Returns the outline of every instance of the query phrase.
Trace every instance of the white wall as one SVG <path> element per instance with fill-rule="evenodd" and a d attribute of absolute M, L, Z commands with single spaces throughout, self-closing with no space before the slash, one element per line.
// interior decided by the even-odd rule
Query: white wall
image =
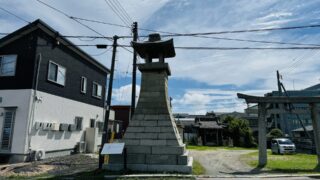
<path fill-rule="evenodd" d="M 74 148 L 77 142 L 85 140 L 85 131 L 87 127 L 90 127 L 90 119 L 96 119 L 96 121 L 104 121 L 104 111 L 102 107 L 95 106 L 61 97 L 38 91 L 38 96 L 42 99 L 36 103 L 35 108 L 34 121 L 32 122 L 31 137 L 31 149 L 35 150 L 39 149 L 43 149 L 46 151 L 66 149 Z M 76 116 L 83 117 L 83 127 L 81 131 L 61 131 L 53 131 L 35 130 L 34 126 L 35 122 L 52 122 L 74 124 Z"/>
<path fill-rule="evenodd" d="M 15 119 L 13 131 L 13 135 L 11 149 L 11 153 L 26 153 L 27 147 L 26 143 L 27 126 L 27 122 L 29 115 L 30 105 L 31 95 L 32 91 L 30 89 L 28 90 L 0 90 L 0 97 L 2 98 L 2 102 L 0 102 L 1 111 L 3 111 L 5 107 L 17 107 L 15 117 Z M 3 120 L 4 116 L 0 116 L 0 122 L 1 126 L 0 131 L 1 136 L 2 136 L 2 132 Z"/>

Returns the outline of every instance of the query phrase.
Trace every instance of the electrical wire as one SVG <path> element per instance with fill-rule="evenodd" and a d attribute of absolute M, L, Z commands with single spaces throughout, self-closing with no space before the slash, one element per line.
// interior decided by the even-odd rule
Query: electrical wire
<path fill-rule="evenodd" d="M 107 48 L 106 50 L 100 53 L 96 54 L 90 54 L 90 56 L 100 56 L 106 53 L 112 49 L 110 47 L 109 49 Z"/>
<path fill-rule="evenodd" d="M 99 34 L 101 36 L 106 38 L 106 39 L 111 41 L 112 40 L 108 37 L 106 37 L 102 34 L 90 27 L 84 24 L 76 19 L 75 19 L 71 16 L 64 12 L 46 3 L 40 0 L 35 0 L 42 4 L 56 11 L 56 12 L 60 12 L 58 13 L 62 14 L 67 17 L 75 21 L 81 25 L 96 33 L 97 34 Z"/>
<path fill-rule="evenodd" d="M 130 22 L 129 24 L 128 22 L 122 15 L 114 6 L 112 3 L 112 1 L 109 2 L 108 0 L 104 0 L 105 2 L 115 14 L 125 25 L 129 26 Z"/>
<path fill-rule="evenodd" d="M 95 30 L 89 26 L 80 22 L 79 20 L 73 18 L 73 16 L 71 16 L 64 12 L 48 4 L 43 2 L 40 0 L 35 0 L 42 4 L 56 11 L 57 12 L 58 12 L 75 21 L 85 27 L 89 29 L 99 35 L 110 41 L 113 41 L 108 37 L 107 37 Z M 124 49 L 128 51 L 129 52 L 133 53 L 133 52 L 124 47 L 121 47 Z"/>
<path fill-rule="evenodd" d="M 313 49 L 320 49 L 320 47 L 185 47 L 177 46 L 176 49 L 187 50 L 296 50 Z"/>
<path fill-rule="evenodd" d="M 32 22 L 30 22 L 19 16 L 1 7 L 0 8 L 0 9 L 4 11 L 13 16 L 14 16 L 19 19 L 25 22 L 30 24 Z"/>
<path fill-rule="evenodd" d="M 210 36 L 206 36 L 199 34 L 185 34 L 175 33 L 171 32 L 154 30 L 141 28 L 138 28 L 139 30 L 155 32 L 162 33 L 164 33 L 163 37 L 187 36 L 191 37 L 202 38 L 211 39 L 224 40 L 233 41 L 248 42 L 261 43 L 272 44 L 291 45 L 299 45 L 316 46 L 320 46 L 320 44 L 311 44 L 305 43 L 287 42 L 272 41 L 258 40 L 254 40 L 246 39 L 234 38 L 220 37 Z M 84 21 L 91 22 L 108 25 L 126 28 L 132 28 L 129 26 L 121 25 L 117 24 L 100 21 L 82 18 L 74 17 L 72 18 L 78 19 Z M 125 38 L 132 38 L 132 36 L 120 36 L 118 37 Z M 140 37 L 146 38 L 149 36 L 147 35 L 141 35 Z M 301 26 L 302 29 L 305 26 Z M 262 29 L 265 30 L 267 29 Z"/>
<path fill-rule="evenodd" d="M 133 22 L 133 20 L 130 16 L 125 9 L 118 0 L 113 0 L 117 3 L 115 4 L 118 4 L 118 8 L 119 6 L 120 8 L 125 16 L 126 16 L 129 22 Z"/>

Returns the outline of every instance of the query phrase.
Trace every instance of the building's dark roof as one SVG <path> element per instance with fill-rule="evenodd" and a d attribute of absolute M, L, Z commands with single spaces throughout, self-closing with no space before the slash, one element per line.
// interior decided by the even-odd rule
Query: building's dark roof
<path fill-rule="evenodd" d="M 101 70 L 106 73 L 110 73 L 110 70 L 96 60 L 85 52 L 72 43 L 72 42 L 65 38 L 59 35 L 59 32 L 56 31 L 51 27 L 39 19 L 25 26 L 6 36 L 0 39 L 0 47 L 4 46 L 34 31 L 39 29 L 46 33 L 48 35 L 54 38 L 62 44 L 63 44 L 71 50 L 85 59 L 90 63 L 94 65 Z"/>
<path fill-rule="evenodd" d="M 313 131 L 313 126 L 312 125 L 308 125 L 306 126 L 305 127 L 307 131 Z M 300 132 L 304 131 L 304 130 L 301 126 L 301 128 L 298 128 L 291 131 L 295 132 Z"/>
<path fill-rule="evenodd" d="M 223 129 L 224 126 L 222 124 L 218 124 L 218 122 L 216 121 L 202 121 L 198 123 L 196 123 L 192 126 L 197 127 L 199 127 L 201 129 Z"/>
<path fill-rule="evenodd" d="M 320 90 L 320 84 L 316 84 L 316 85 L 311 86 L 303 90 Z"/>

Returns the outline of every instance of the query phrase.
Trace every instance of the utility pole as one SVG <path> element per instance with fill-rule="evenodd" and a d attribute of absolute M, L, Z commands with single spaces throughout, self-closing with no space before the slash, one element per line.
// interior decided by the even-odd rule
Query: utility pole
<path fill-rule="evenodd" d="M 135 106 L 136 102 L 135 103 L 136 97 L 136 75 L 137 57 L 137 53 L 135 49 L 133 52 L 133 62 L 132 79 L 132 91 L 131 102 L 130 119 L 132 118 L 135 110 Z M 138 35 L 138 26 L 137 22 L 134 22 L 132 26 L 133 40 L 133 41 L 137 41 Z"/>
<path fill-rule="evenodd" d="M 111 102 L 112 92 L 113 81 L 114 73 L 115 61 L 117 44 L 118 36 L 114 36 L 113 39 L 113 48 L 111 66 L 110 78 L 109 82 L 107 98 L 106 103 L 106 107 L 104 123 L 102 137 L 101 144 L 99 152 L 99 169 L 102 169 L 103 162 L 104 160 L 104 156 L 101 155 L 101 152 L 104 145 L 107 142 L 108 138 L 108 123 L 109 119 Z"/>
<path fill-rule="evenodd" d="M 282 91 L 280 79 L 280 75 L 278 69 L 277 71 L 277 77 L 278 91 L 278 95 L 281 96 L 282 95 Z"/>

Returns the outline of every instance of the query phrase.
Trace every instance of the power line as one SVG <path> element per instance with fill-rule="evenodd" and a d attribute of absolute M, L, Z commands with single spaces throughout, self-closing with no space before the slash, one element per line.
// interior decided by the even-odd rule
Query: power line
<path fill-rule="evenodd" d="M 189 37 L 203 38 L 212 39 L 222 40 L 235 41 L 248 42 L 261 43 L 272 44 L 291 45 L 299 45 L 316 46 L 320 46 L 320 44 L 311 44 L 305 43 L 285 42 L 274 41 L 256 40 L 245 39 L 235 38 L 218 37 L 210 36 L 206 36 L 199 34 L 184 34 L 169 32 L 165 31 L 151 30 L 153 29 L 138 28 L 139 30 L 146 31 L 162 33 L 166 34 L 161 36 L 166 37 L 176 37 L 174 36 Z M 95 20 L 88 19 L 76 17 L 72 17 L 83 21 L 91 22 L 108 25 L 113 26 L 121 27 L 126 28 L 131 28 L 130 26 L 122 25 L 106 22 Z M 120 36 L 118 37 L 125 38 L 132 38 L 132 36 Z M 139 37 L 148 37 L 148 35 L 143 35 Z"/>
<path fill-rule="evenodd" d="M 130 22 L 129 24 L 128 22 L 119 11 L 112 3 L 112 1 L 109 2 L 108 0 L 105 0 L 105 2 L 116 15 L 125 25 L 129 26 Z"/>
<path fill-rule="evenodd" d="M 89 19 L 84 18 L 76 17 L 73 16 L 74 19 L 77 19 L 85 21 L 97 23 L 102 24 L 113 26 L 127 28 L 131 29 L 131 26 L 123 25 L 112 23 L 95 20 Z"/>
<path fill-rule="evenodd" d="M 320 47 L 183 47 L 177 46 L 174 48 L 184 50 L 297 50 L 314 49 L 320 49 Z"/>
<path fill-rule="evenodd" d="M 110 38 L 106 37 L 102 34 L 90 27 L 82 23 L 76 19 L 75 19 L 71 16 L 64 12 L 46 3 L 40 0 L 35 0 L 42 4 L 56 11 L 56 12 L 60 12 L 58 13 L 62 14 L 67 17 L 75 21 L 81 25 L 89 29 L 97 34 L 98 34 L 103 37 L 104 37 L 109 40 L 112 41 Z"/>
<path fill-rule="evenodd" d="M 46 6 L 56 11 L 57 12 L 58 12 L 75 21 L 85 27 L 89 29 L 97 34 L 98 34 L 106 39 L 110 41 L 113 41 L 108 37 L 107 37 L 95 30 L 89 26 L 80 22 L 79 20 L 75 19 L 71 16 L 64 12 L 48 4 L 41 1 L 42 0 L 37 0 L 37 1 Z M 127 50 L 127 51 L 132 53 L 133 52 L 124 47 L 121 47 L 126 50 Z"/>
<path fill-rule="evenodd" d="M 270 31 L 287 30 L 299 29 L 312 28 L 319 28 L 320 26 L 320 24 L 316 24 L 318 25 L 311 25 L 293 26 L 288 27 L 270 28 L 252 29 L 245 30 L 241 30 L 225 31 L 210 32 L 198 33 L 174 33 L 170 35 L 163 35 L 168 37 L 173 36 L 187 36 L 204 35 L 221 34 L 225 34 L 240 33 L 257 32 Z"/>
<path fill-rule="evenodd" d="M 14 16 L 19 19 L 25 22 L 30 24 L 32 22 L 30 22 L 19 16 L 1 7 L 0 8 L 0 9 L 4 11 L 13 16 Z"/>
<path fill-rule="evenodd" d="M 113 0 L 117 3 L 115 4 L 119 4 L 118 5 L 122 11 L 129 21 L 129 22 L 133 22 L 133 20 L 124 8 L 118 0 Z"/>
<path fill-rule="evenodd" d="M 208 36 L 204 36 L 200 35 L 202 36 L 196 35 L 198 36 L 192 36 L 190 37 L 205 38 L 211 39 L 224 40 L 232 41 L 249 42 L 259 43 L 272 44 L 289 45 L 298 45 L 315 46 L 320 46 L 320 44 L 315 44 L 303 43 L 287 42 L 272 41 L 256 40 L 245 39 L 233 38 L 220 37 Z"/>

